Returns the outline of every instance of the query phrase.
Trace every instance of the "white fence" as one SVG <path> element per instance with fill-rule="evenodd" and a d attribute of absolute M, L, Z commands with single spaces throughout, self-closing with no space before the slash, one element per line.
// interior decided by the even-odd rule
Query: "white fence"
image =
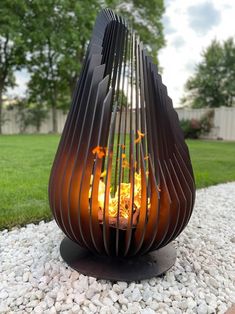
<path fill-rule="evenodd" d="M 235 107 L 231 108 L 225 107 L 215 108 L 214 121 L 214 126 L 207 138 L 214 139 L 235 140 Z M 2 134 L 18 134 L 20 131 L 20 127 L 19 118 L 17 110 L 3 110 L 4 118 L 6 121 L 2 128 Z M 183 119 L 193 119 L 191 118 L 200 119 L 209 109 L 191 109 L 184 108 L 180 109 L 176 109 L 180 120 Z M 50 113 L 47 119 L 43 123 L 40 130 L 40 133 L 50 133 L 52 130 L 52 118 Z M 63 129 L 66 118 L 67 115 L 60 110 L 57 111 L 58 128 L 58 132 L 61 133 Z M 29 126 L 26 131 L 28 133 L 32 133 L 36 132 L 35 127 Z"/>
<path fill-rule="evenodd" d="M 226 107 L 222 107 L 218 108 L 215 108 L 214 110 L 213 127 L 210 133 L 211 134 L 208 134 L 207 138 L 213 139 L 234 140 L 235 140 L 235 107 L 230 108 Z M 191 118 L 200 119 L 209 109 L 193 109 L 181 108 L 183 109 L 178 109 L 176 110 L 178 114 L 180 120 L 183 119 L 193 119 Z"/>
<path fill-rule="evenodd" d="M 2 127 L 2 134 L 16 134 L 20 133 L 20 119 L 19 114 L 17 110 L 13 109 L 14 110 L 3 110 L 3 114 L 5 122 Z M 47 118 L 43 121 L 43 122 L 40 129 L 40 133 L 42 134 L 46 134 L 52 132 L 52 116 L 50 111 Z M 61 110 L 57 110 L 57 116 L 58 132 L 61 133 L 63 129 L 66 120 L 67 114 L 66 114 Z M 27 133 L 34 133 L 36 132 L 36 128 L 32 126 L 28 126 L 26 130 L 24 131 Z"/>

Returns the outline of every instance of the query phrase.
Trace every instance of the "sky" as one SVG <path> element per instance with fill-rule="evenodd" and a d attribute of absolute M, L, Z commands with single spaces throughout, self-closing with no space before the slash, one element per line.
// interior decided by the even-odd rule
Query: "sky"
<path fill-rule="evenodd" d="M 165 0 L 165 5 L 166 9 L 163 17 L 164 31 L 166 42 L 166 46 L 160 51 L 159 56 L 160 65 L 163 69 L 162 77 L 165 85 L 167 86 L 169 95 L 172 99 L 175 107 L 180 107 L 180 100 L 184 94 L 184 86 L 188 78 L 194 73 L 195 65 L 200 62 L 202 52 L 211 42 L 214 39 L 221 41 L 225 40 L 231 36 L 235 37 L 235 0 Z M 26 85 L 28 78 L 27 72 L 25 70 L 16 72 L 16 81 L 18 86 L 13 89 L 13 94 L 11 90 L 11 95 L 22 96 L 26 90 Z"/>
<path fill-rule="evenodd" d="M 167 86 L 169 95 L 173 101 L 174 107 L 181 107 L 180 100 L 184 94 L 184 87 L 187 80 L 194 73 L 195 67 L 202 59 L 201 55 L 203 50 L 210 45 L 211 41 L 215 39 L 222 41 L 232 36 L 235 37 L 235 0 L 165 0 L 166 11 L 163 17 L 165 40 L 166 38 L 166 46 L 160 52 L 159 59 L 160 65 L 163 69 L 162 77 L 164 84 Z"/>

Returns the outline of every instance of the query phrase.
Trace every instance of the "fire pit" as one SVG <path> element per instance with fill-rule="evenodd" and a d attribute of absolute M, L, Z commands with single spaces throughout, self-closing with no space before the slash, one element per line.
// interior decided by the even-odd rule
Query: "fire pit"
<path fill-rule="evenodd" d="M 49 196 L 50 204 L 55 220 L 66 236 L 61 245 L 61 255 L 68 264 L 82 273 L 100 278 L 116 280 L 138 280 L 162 274 L 174 264 L 176 256 L 174 248 L 169 243 L 177 237 L 188 222 L 193 208 L 195 196 L 195 186 L 190 157 L 179 124 L 178 118 L 155 65 L 147 54 L 137 35 L 120 16 L 107 9 L 102 11 L 97 18 L 76 89 L 51 172 L 49 187 Z"/>

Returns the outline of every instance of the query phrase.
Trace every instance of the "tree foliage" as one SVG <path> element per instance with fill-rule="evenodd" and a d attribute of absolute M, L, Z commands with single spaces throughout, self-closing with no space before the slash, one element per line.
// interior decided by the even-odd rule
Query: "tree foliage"
<path fill-rule="evenodd" d="M 183 101 L 189 103 L 192 107 L 197 108 L 208 107 L 213 108 L 222 106 L 226 106 L 230 107 L 234 105 L 235 99 L 235 44 L 232 38 L 230 38 L 222 44 L 215 40 L 211 44 L 202 54 L 202 62 L 197 65 L 195 73 L 186 83 L 186 89 L 187 93 Z"/>
<path fill-rule="evenodd" d="M 28 66 L 31 77 L 29 84 L 28 83 L 30 101 L 45 104 L 52 109 L 53 132 L 57 132 L 57 124 L 56 109 L 61 108 L 68 107 L 70 99 L 80 68 L 84 50 L 88 35 L 88 29 L 90 29 L 90 20 L 94 12 L 96 7 L 93 8 L 92 1 L 88 2 L 83 2 L 72 0 L 51 0 L 47 2 L 43 0 L 35 0 L 33 1 L 27 0 L 27 13 L 25 17 L 25 25 L 28 51 L 29 49 Z"/>
<path fill-rule="evenodd" d="M 148 2 L 138 1 L 134 1 L 127 8 L 119 1 L 109 1 L 103 2 L 95 0 L 86 1 L 66 0 L 51 0 L 46 2 L 42 0 L 27 1 L 27 14 L 25 20 L 26 28 L 28 35 L 28 46 L 30 50 L 29 65 L 29 70 L 31 74 L 31 79 L 29 84 L 30 100 L 35 101 L 39 94 L 42 102 L 47 104 L 52 107 L 53 127 L 53 131 L 57 132 L 56 113 L 56 108 L 68 107 L 79 73 L 85 52 L 96 16 L 102 7 L 108 6 L 123 14 L 123 13 L 132 18 L 133 26 L 140 34 L 142 40 L 149 43 L 149 49 L 156 52 L 154 55 L 156 59 L 157 52 L 164 43 L 162 29 L 162 25 L 160 20 L 163 10 L 163 0 L 156 0 Z"/>
<path fill-rule="evenodd" d="M 158 63 L 158 51 L 164 46 L 165 42 L 163 34 L 163 27 L 161 19 L 165 9 L 163 0 L 152 0 L 148 1 L 140 0 L 132 0 L 131 2 L 123 1 L 114 8 L 117 12 L 123 15 L 132 25 L 134 30 L 136 30 L 141 40 L 145 45 L 148 51 L 153 58 L 154 62 Z"/>
<path fill-rule="evenodd" d="M 9 87 L 15 87 L 15 82 L 14 71 L 21 68 L 24 64 L 25 48 L 23 41 L 22 29 L 21 25 L 25 10 L 24 2 L 20 0 L 5 0 L 0 2 L 0 135 L 2 131 L 2 127 L 4 120 L 2 113 L 3 98 L 3 94 L 7 89 Z"/>
<path fill-rule="evenodd" d="M 0 5 L 1 11 L 0 16 L 4 26 L 0 31 L 0 35 L 5 31 L 5 35 L 1 35 L 1 46 L 5 47 L 2 37 L 6 39 L 9 33 L 14 49 L 11 52 L 12 66 L 8 66 L 8 71 L 4 83 L 4 92 L 7 87 L 14 85 L 14 71 L 18 65 L 25 65 L 25 59 L 20 57 L 26 55 L 27 67 L 30 77 L 28 85 L 28 93 L 29 103 L 39 104 L 52 110 L 53 131 L 57 133 L 57 124 L 56 109 L 60 108 L 64 109 L 69 107 L 73 93 L 74 88 L 78 78 L 84 56 L 91 34 L 92 29 L 97 15 L 100 10 L 105 7 L 109 7 L 128 18 L 132 24 L 134 29 L 138 32 L 142 41 L 147 45 L 147 49 L 152 53 L 155 60 L 157 60 L 157 52 L 164 45 L 164 41 L 161 18 L 164 11 L 163 0 L 153 0 L 149 1 L 135 0 L 128 2 L 117 0 L 86 0 L 82 1 L 76 0 L 4 0 L 4 5 Z M 0 66 L 0 92 L 1 90 L 1 75 L 2 71 Z M 22 47 L 22 39 L 24 39 L 24 44 Z"/>

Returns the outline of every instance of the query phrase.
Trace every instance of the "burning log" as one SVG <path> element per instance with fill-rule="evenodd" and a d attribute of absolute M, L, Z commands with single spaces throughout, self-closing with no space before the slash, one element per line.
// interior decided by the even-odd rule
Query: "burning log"
<path fill-rule="evenodd" d="M 118 186 L 114 197 L 109 196 L 109 206 L 107 210 L 109 214 L 109 224 L 110 226 L 122 229 L 127 229 L 128 223 L 128 218 L 132 210 L 131 206 L 133 206 L 132 223 L 132 227 L 136 226 L 138 222 L 138 219 L 141 207 L 141 175 L 135 172 L 134 181 L 134 195 L 133 204 L 131 204 L 131 183 L 120 183 L 120 190 Z M 105 190 L 106 188 L 103 179 L 106 174 L 104 171 L 101 175 L 101 179 L 99 183 L 98 198 L 99 206 L 98 215 L 98 219 L 101 224 L 103 223 L 103 213 L 105 194 Z M 93 180 L 93 175 L 90 181 L 90 187 L 89 196 L 91 196 L 91 192 Z M 149 213 L 150 200 L 148 200 L 147 218 Z"/>
<path fill-rule="evenodd" d="M 114 227 L 117 228 L 124 230 L 126 230 L 128 226 L 128 218 L 122 217 L 122 216 L 117 219 L 117 217 L 115 217 L 109 216 L 109 223 L 110 227 Z M 140 211 L 141 210 L 136 208 L 134 211 L 132 218 L 132 227 L 135 228 L 138 222 L 138 220 Z M 103 225 L 103 209 L 99 207 L 98 215 L 98 219 L 101 225 L 102 223 Z"/>

